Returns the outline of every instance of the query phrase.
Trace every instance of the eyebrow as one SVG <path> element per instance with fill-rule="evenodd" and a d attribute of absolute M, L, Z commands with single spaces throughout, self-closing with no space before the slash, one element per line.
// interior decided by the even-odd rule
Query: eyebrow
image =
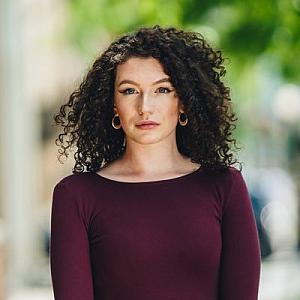
<path fill-rule="evenodd" d="M 170 78 L 168 77 L 164 78 L 163 78 L 152 83 L 152 85 L 153 85 L 164 82 L 170 82 L 171 84 Z M 140 86 L 139 84 L 131 80 L 125 80 L 127 79 L 123 80 L 119 83 L 118 87 L 119 86 L 126 83 L 134 84 L 138 86 Z"/>

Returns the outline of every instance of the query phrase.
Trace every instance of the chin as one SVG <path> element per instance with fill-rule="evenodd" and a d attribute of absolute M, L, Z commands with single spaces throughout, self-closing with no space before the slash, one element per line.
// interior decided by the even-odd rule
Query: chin
<path fill-rule="evenodd" d="M 156 135 L 150 135 L 146 136 L 146 135 L 144 136 L 136 136 L 133 138 L 132 138 L 136 143 L 143 144 L 154 144 L 160 142 L 163 138 L 163 137 Z"/>

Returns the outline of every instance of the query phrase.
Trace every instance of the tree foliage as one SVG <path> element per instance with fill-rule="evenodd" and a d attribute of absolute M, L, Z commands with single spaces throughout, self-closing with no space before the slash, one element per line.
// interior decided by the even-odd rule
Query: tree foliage
<path fill-rule="evenodd" d="M 248 63 L 262 55 L 269 55 L 278 66 L 283 77 L 290 81 L 300 82 L 300 61 L 298 57 L 300 53 L 300 0 L 176 0 L 126 0 L 122 1 L 116 0 L 69 0 L 67 3 L 69 7 L 70 15 L 67 32 L 71 42 L 86 55 L 91 54 L 95 45 L 100 43 L 104 35 L 113 38 L 117 35 L 133 30 L 138 26 L 159 24 L 163 26 L 178 26 L 186 29 L 199 30 L 215 45 L 223 50 L 227 56 L 236 58 L 241 66 Z"/>

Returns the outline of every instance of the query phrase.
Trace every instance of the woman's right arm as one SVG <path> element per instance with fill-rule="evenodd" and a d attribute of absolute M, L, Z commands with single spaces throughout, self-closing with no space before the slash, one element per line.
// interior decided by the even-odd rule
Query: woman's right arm
<path fill-rule="evenodd" d="M 80 212 L 77 201 L 77 197 L 73 195 L 71 190 L 63 183 L 58 183 L 54 188 L 53 193 L 51 217 L 50 261 L 51 273 L 54 296 L 55 300 L 93 300 L 93 286 L 89 252 L 89 244 L 87 231 L 83 217 Z"/>

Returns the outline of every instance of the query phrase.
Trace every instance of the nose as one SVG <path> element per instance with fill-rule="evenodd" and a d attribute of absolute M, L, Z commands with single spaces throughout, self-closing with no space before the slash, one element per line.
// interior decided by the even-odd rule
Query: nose
<path fill-rule="evenodd" d="M 143 113 L 151 113 L 153 108 L 152 109 L 153 105 L 152 95 L 150 95 L 147 93 L 141 93 L 140 97 L 138 99 L 138 112 Z"/>

